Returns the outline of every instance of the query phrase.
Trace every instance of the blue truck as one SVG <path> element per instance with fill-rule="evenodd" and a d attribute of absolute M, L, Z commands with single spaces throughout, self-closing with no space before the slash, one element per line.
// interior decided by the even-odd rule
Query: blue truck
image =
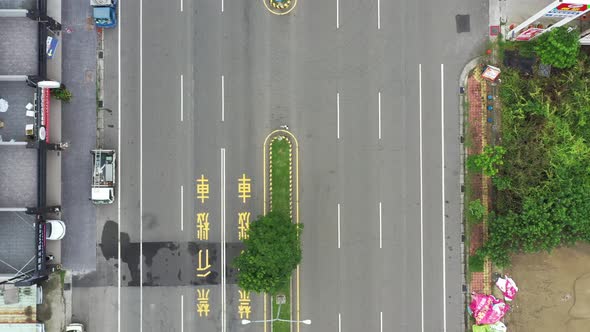
<path fill-rule="evenodd" d="M 96 27 L 105 28 L 111 28 L 117 26 L 117 0 L 90 0 L 90 3 L 93 8 L 93 12 L 94 22 Z"/>

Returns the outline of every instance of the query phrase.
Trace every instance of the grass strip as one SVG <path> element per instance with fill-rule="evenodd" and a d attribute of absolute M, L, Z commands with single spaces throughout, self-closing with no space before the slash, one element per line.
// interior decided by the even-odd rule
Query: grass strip
<path fill-rule="evenodd" d="M 290 214 L 291 193 L 290 182 L 291 177 L 290 170 L 290 158 L 291 146 L 288 140 L 284 138 L 280 139 L 277 138 L 272 141 L 271 146 L 272 155 L 271 159 L 272 167 L 271 181 L 272 179 L 271 206 L 271 211 L 279 212 L 291 217 Z M 290 282 L 279 292 L 286 296 L 286 303 L 281 305 L 281 309 L 279 319 L 291 320 L 290 293 Z M 275 321 L 273 324 L 273 332 L 290 332 L 290 323 Z M 276 318 L 279 306 L 276 302 L 276 296 L 272 300 L 272 309 L 273 319 Z"/>

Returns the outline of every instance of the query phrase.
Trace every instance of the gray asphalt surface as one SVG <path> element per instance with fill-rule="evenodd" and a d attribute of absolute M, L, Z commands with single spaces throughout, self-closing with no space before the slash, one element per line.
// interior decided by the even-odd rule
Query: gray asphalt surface
<path fill-rule="evenodd" d="M 183 317 L 185 331 L 221 331 L 223 314 L 221 277 L 222 183 L 225 174 L 225 222 L 229 261 L 238 248 L 237 213 L 250 212 L 253 218 L 262 212 L 262 143 L 269 132 L 287 123 L 300 142 L 301 220 L 304 224 L 304 259 L 301 269 L 301 319 L 312 319 L 312 327 L 300 326 L 303 331 L 379 331 L 382 323 L 384 331 L 461 331 L 463 322 L 462 274 L 460 263 L 458 76 L 465 63 L 481 51 L 487 28 L 487 1 L 454 0 L 450 3 L 393 1 L 381 3 L 381 30 L 377 29 L 377 0 L 340 1 L 340 28 L 336 28 L 336 2 L 301 1 L 293 13 L 284 17 L 271 16 L 259 1 L 226 3 L 224 14 L 218 1 L 185 1 L 182 14 L 177 4 L 143 0 L 143 62 L 140 70 L 140 0 L 130 0 L 121 5 L 121 111 L 116 108 L 116 30 L 107 31 L 107 89 L 114 118 L 120 111 L 122 144 L 119 148 L 121 222 L 116 219 L 116 209 L 99 212 L 97 232 L 102 232 L 108 218 L 118 223 L 122 234 L 122 258 L 121 327 L 125 331 L 180 331 Z M 112 285 L 92 288 L 91 292 L 109 292 L 117 285 L 113 235 L 100 246 L 110 248 L 98 261 L 105 272 L 88 284 Z M 241 327 L 237 311 L 238 293 L 228 270 L 226 323 L 228 331 L 260 330 L 261 326 Z M 212 275 L 205 280 L 195 277 L 198 249 L 210 248 Z M 196 241 L 196 213 L 209 211 L 210 231 L 208 241 Z M 196 289 L 210 289 L 210 316 L 198 317 Z M 244 204 L 237 194 L 238 179 L 243 174 L 252 179 L 252 197 Z M 210 197 L 202 204 L 195 191 L 196 179 L 203 175 L 210 180 Z M 457 34 L 455 14 L 471 14 L 471 32 Z M 443 202 L 441 117 L 444 106 L 445 198 Z M 262 319 L 262 298 L 253 294 L 251 319 Z M 420 168 L 420 64 L 422 72 L 422 172 Z M 101 311 L 115 313 L 106 324 L 111 327 L 117 311 L 110 302 L 100 305 Z M 378 95 L 381 91 L 382 139 L 378 139 Z M 181 120 L 180 74 L 184 77 L 184 112 Z M 340 139 L 337 139 L 337 92 L 340 96 Z M 222 122 L 221 75 L 225 83 L 225 110 Z M 382 245 L 380 249 L 379 202 L 382 206 Z M 340 204 L 340 245 L 338 249 L 338 204 Z M 139 259 L 140 238 L 143 242 L 143 258 Z M 222 148 L 225 152 L 225 172 L 221 160 Z M 143 288 L 137 288 L 141 272 Z M 181 185 L 184 192 L 181 215 Z M 143 302 L 142 323 L 138 317 Z M 445 66 L 441 86 L 441 64 Z M 140 97 L 140 71 L 143 85 Z M 444 105 L 440 94 L 444 86 Z"/>

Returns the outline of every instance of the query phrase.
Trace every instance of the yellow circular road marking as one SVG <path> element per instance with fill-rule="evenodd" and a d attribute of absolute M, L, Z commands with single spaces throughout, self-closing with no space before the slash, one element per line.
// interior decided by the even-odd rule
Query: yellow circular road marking
<path fill-rule="evenodd" d="M 297 0 L 292 0 L 293 4 L 287 11 L 283 12 L 277 11 L 270 7 L 268 3 L 266 3 L 270 1 L 268 0 L 262 0 L 267 10 L 276 15 L 285 15 L 289 13 L 295 8 L 297 4 Z"/>

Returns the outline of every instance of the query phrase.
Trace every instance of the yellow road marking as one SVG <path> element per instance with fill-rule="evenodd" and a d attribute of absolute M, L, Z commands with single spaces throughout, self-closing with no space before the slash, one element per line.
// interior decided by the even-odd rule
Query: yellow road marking
<path fill-rule="evenodd" d="M 288 134 L 292 138 L 295 143 L 296 158 L 295 162 L 296 166 L 296 189 L 295 193 L 296 199 L 296 224 L 299 224 L 299 159 L 298 140 L 292 133 L 286 130 L 281 129 L 272 131 L 265 139 L 263 147 L 263 180 L 263 214 L 266 215 L 266 148 L 268 141 L 268 139 L 276 133 L 280 132 Z M 300 332 L 300 288 L 299 284 L 300 278 L 300 265 L 297 266 L 296 277 L 297 284 L 296 291 L 296 300 L 297 306 L 296 310 L 297 316 L 297 332 Z M 264 294 L 264 320 L 267 320 L 266 301 L 266 294 Z M 266 323 L 264 323 L 264 331 L 266 332 Z"/>
<path fill-rule="evenodd" d="M 269 0 L 262 0 L 267 10 L 269 10 L 272 14 L 279 15 L 285 15 L 289 13 L 295 8 L 297 4 L 297 0 L 293 0 L 293 6 L 289 8 L 286 12 L 277 12 L 270 8 L 267 2 Z"/>

